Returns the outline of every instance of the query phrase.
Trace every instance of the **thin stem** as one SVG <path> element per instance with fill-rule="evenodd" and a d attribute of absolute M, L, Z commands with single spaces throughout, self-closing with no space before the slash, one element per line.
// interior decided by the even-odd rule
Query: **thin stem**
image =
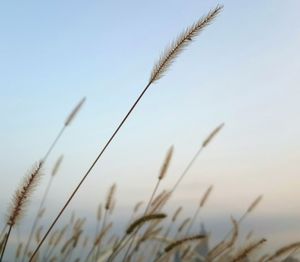
<path fill-rule="evenodd" d="M 2 240 L 3 236 L 4 235 L 8 225 L 6 223 L 2 230 L 0 234 L 0 242 Z"/>
<path fill-rule="evenodd" d="M 70 196 L 62 208 L 57 216 L 52 223 L 33 253 L 29 261 L 32 261 L 35 256 L 42 245 L 54 226 L 57 222 L 66 209 L 73 198 L 81 186 L 100 158 L 105 151 L 113 140 L 127 119 L 139 102 L 148 89 L 151 84 L 151 82 L 149 82 L 144 89 L 132 106 L 111 136 L 92 164 L 83 177 Z"/>
<path fill-rule="evenodd" d="M 103 231 L 106 225 L 106 223 L 108 211 L 109 210 L 105 209 L 104 214 L 104 215 L 101 228 L 100 233 L 100 235 Z M 101 239 L 99 243 L 98 243 L 95 255 L 95 262 L 97 261 L 97 258 L 100 251 L 101 241 Z"/>
<path fill-rule="evenodd" d="M 194 163 L 201 153 L 203 149 L 203 147 L 200 147 L 200 148 L 193 157 L 190 161 L 173 187 L 170 192 L 171 194 L 172 195 L 179 185 Z M 125 259 L 128 254 L 130 248 L 131 248 L 135 234 L 133 234 L 131 238 L 131 242 L 124 257 L 124 262 L 125 260 Z M 160 181 L 160 179 L 156 185 L 155 189 L 153 192 L 152 197 L 154 197 L 154 195 L 158 187 Z M 146 211 L 149 207 L 151 202 L 149 202 Z M 137 231 L 139 229 L 138 227 Z"/>
<path fill-rule="evenodd" d="M 173 187 L 171 191 L 172 194 L 177 188 L 180 183 L 188 172 L 198 157 L 201 153 L 203 149 L 203 147 L 201 147 L 196 153 L 188 164 L 179 178 Z"/>
<path fill-rule="evenodd" d="M 130 240 L 128 237 L 127 241 L 125 241 L 126 237 L 127 237 L 126 233 L 119 242 L 114 249 L 112 253 L 109 257 L 107 261 L 108 262 L 112 262 L 113 260 L 119 253 L 124 246 L 126 246 L 129 240 Z M 123 243 L 124 241 L 126 242 L 124 244 Z M 122 243 L 123 245 L 122 247 Z"/>
<path fill-rule="evenodd" d="M 200 207 L 199 206 L 196 210 L 196 211 L 193 216 L 191 221 L 190 222 L 188 227 L 186 231 L 186 235 L 188 235 L 193 225 L 197 218 L 200 211 Z"/>
<path fill-rule="evenodd" d="M 238 225 L 240 225 L 244 219 L 245 219 L 248 214 L 248 212 L 245 212 L 239 219 L 237 222 Z M 231 228 L 224 237 L 223 240 L 223 241 L 227 239 L 232 232 L 234 230 Z"/>
<path fill-rule="evenodd" d="M 147 205 L 145 210 L 144 212 L 144 216 L 146 215 L 149 209 L 155 195 L 158 189 L 161 179 L 158 179 L 153 191 Z M 132 234 L 130 238 L 131 240 L 129 245 L 124 256 L 123 261 L 126 261 L 126 259 L 133 244 L 134 240 L 135 237 L 139 230 L 141 226 L 140 227 L 139 226 L 133 234 Z"/>
<path fill-rule="evenodd" d="M 47 159 L 57 143 L 64 132 L 66 127 L 66 125 L 64 125 L 59 132 L 54 140 L 50 146 L 48 150 L 44 156 L 42 162 L 46 162 Z"/>
<path fill-rule="evenodd" d="M 9 225 L 9 227 L 7 235 L 5 238 L 5 240 L 2 250 L 0 260 L 0 262 L 2 262 L 2 261 L 5 251 L 9 237 L 12 229 L 13 225 Z"/>
<path fill-rule="evenodd" d="M 22 261 L 23 262 L 25 261 L 26 255 L 31 243 L 33 236 L 33 235 L 38 224 L 39 216 L 39 214 L 41 211 L 46 199 L 50 188 L 52 184 L 53 178 L 53 176 L 51 176 L 48 183 L 42 199 L 39 206 L 37 213 L 35 218 L 30 232 L 29 237 L 27 241 L 26 246 L 25 246 L 23 254 L 24 254 Z"/>

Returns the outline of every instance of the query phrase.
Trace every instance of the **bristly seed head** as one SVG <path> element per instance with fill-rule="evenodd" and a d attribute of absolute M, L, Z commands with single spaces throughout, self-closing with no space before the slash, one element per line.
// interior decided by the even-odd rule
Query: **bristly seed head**
<path fill-rule="evenodd" d="M 41 161 L 36 165 L 35 165 L 31 171 L 24 177 L 23 181 L 20 186 L 16 191 L 13 197 L 12 203 L 10 209 L 8 217 L 7 222 L 8 225 L 13 226 L 22 218 L 31 196 L 33 192 L 41 178 L 42 174 L 41 170 L 42 166 L 42 162 Z"/>
<path fill-rule="evenodd" d="M 161 180 L 164 178 L 167 172 L 171 159 L 173 154 L 174 148 L 175 147 L 171 146 L 168 151 L 163 164 L 161 168 L 160 173 L 158 179 Z"/>

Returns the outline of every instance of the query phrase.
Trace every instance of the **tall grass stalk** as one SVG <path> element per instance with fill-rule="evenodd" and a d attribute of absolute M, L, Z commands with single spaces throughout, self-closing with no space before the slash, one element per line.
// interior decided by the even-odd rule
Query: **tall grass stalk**
<path fill-rule="evenodd" d="M 209 12 L 207 16 L 203 17 L 190 27 L 185 30 L 171 45 L 163 54 L 160 58 L 158 62 L 154 67 L 151 74 L 148 82 L 143 90 L 119 124 L 98 155 L 84 175 L 67 200 L 63 206 L 36 248 L 31 256 L 30 261 L 32 261 L 35 256 L 49 234 L 54 226 L 60 218 L 77 192 L 84 182 L 98 161 L 109 146 L 130 115 L 142 98 L 151 85 L 158 81 L 170 67 L 177 57 L 202 30 L 212 22 L 221 11 L 223 7 L 218 5 L 214 9 Z"/>

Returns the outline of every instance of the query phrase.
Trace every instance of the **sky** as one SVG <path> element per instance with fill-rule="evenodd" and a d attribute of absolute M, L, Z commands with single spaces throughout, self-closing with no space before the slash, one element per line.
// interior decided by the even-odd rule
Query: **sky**
<path fill-rule="evenodd" d="M 46 163 L 44 180 L 33 197 L 32 212 L 38 203 L 45 188 L 52 167 L 59 155 L 64 154 L 64 161 L 59 174 L 55 179 L 48 198 L 49 220 L 54 216 L 95 158 L 124 115 L 147 83 L 153 66 L 166 46 L 183 30 L 218 4 L 224 4 L 223 12 L 178 58 L 164 78 L 151 87 L 96 166 L 68 209 L 66 218 L 72 210 L 93 220 L 98 203 L 104 200 L 110 184 L 116 182 L 118 186 L 116 216 L 128 215 L 136 202 L 148 199 L 155 184 L 159 170 L 167 150 L 173 144 L 175 149 L 169 172 L 161 188 L 170 188 L 211 130 L 219 124 L 225 122 L 223 130 L 197 160 L 169 205 L 170 211 L 182 204 L 187 215 L 193 212 L 206 188 L 213 183 L 214 189 L 201 217 L 218 238 L 230 225 L 229 215 L 239 216 L 259 194 L 264 194 L 263 201 L 244 224 L 245 232 L 252 229 L 260 236 L 270 237 L 270 247 L 298 240 L 300 229 L 299 189 L 300 125 L 298 120 L 300 111 L 300 60 L 299 49 L 300 39 L 299 0 L 209 1 L 205 0 L 99 1 L 1 1 L 0 6 L 0 114 L 1 120 L 0 137 L 1 143 L 0 152 L 1 166 L 0 214 L 5 222 L 5 214 L 12 195 L 26 171 L 44 155 L 70 111 L 82 97 L 87 97 L 86 103 L 72 125 L 68 127 Z M 30 222 L 30 210 L 24 220 L 25 225 Z M 26 226 L 19 225 L 21 232 L 26 233 Z"/>

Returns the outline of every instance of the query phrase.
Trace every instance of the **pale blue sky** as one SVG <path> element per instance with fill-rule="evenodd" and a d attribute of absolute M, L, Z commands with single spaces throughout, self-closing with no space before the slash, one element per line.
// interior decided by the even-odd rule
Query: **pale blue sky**
<path fill-rule="evenodd" d="M 257 195 L 264 192 L 265 198 L 251 227 L 259 226 L 260 218 L 274 218 L 273 228 L 264 230 L 266 234 L 277 232 L 285 236 L 284 241 L 295 238 L 297 229 L 289 227 L 289 223 L 300 218 L 299 204 L 300 110 L 300 57 L 299 53 L 300 39 L 299 0 L 241 1 L 170 1 L 59 1 L 1 1 L 0 6 L 0 115 L 1 119 L 0 140 L 1 177 L 0 212 L 4 215 L 9 200 L 21 177 L 30 166 L 43 155 L 70 110 L 83 96 L 87 96 L 87 103 L 74 123 L 67 131 L 50 158 L 46 168 L 47 173 L 60 153 L 65 153 L 65 162 L 48 200 L 54 214 L 85 171 L 129 107 L 147 82 L 152 66 L 168 43 L 186 27 L 203 15 L 218 3 L 225 5 L 224 11 L 179 58 L 164 78 L 152 87 L 95 169 L 71 206 L 84 214 L 92 213 L 112 182 L 118 182 L 119 212 L 124 212 L 128 205 L 133 206 L 136 201 L 147 198 L 156 180 L 157 173 L 166 151 L 171 144 L 175 144 L 175 153 L 170 172 L 163 186 L 170 187 L 207 134 L 222 121 L 226 122 L 226 127 L 197 163 L 179 190 L 173 205 L 179 202 L 186 207 L 187 212 L 193 208 L 206 187 L 211 184 L 215 184 L 215 191 L 206 211 L 207 217 L 222 217 L 223 227 L 228 224 L 227 217 L 231 214 L 240 214 Z M 39 195 L 44 190 L 42 185 L 35 196 L 34 204 L 38 202 Z"/>

